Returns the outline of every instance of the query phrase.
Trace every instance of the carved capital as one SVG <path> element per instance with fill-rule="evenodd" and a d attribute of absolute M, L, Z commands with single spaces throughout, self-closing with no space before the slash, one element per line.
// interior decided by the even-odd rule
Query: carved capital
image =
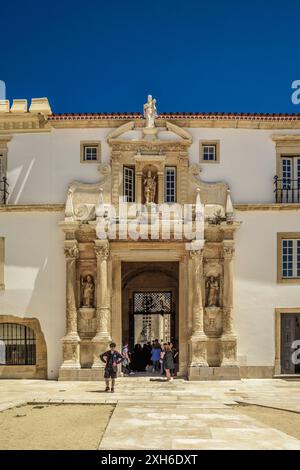
<path fill-rule="evenodd" d="M 109 245 L 110 244 L 106 243 L 102 245 L 95 245 L 95 251 L 97 259 L 101 261 L 103 260 L 107 260 L 109 256 L 110 251 L 109 249 Z"/>
<path fill-rule="evenodd" d="M 199 259 L 200 261 L 203 257 L 203 250 L 204 252 L 203 247 L 202 249 L 194 250 L 190 250 L 189 253 L 190 259 L 195 260 Z"/>
<path fill-rule="evenodd" d="M 223 253 L 224 259 L 232 259 L 234 255 L 235 251 L 235 249 L 233 245 L 224 245 L 223 248 Z"/>
<path fill-rule="evenodd" d="M 79 256 L 79 251 L 78 246 L 76 242 L 73 243 L 75 244 L 65 246 L 64 249 L 64 253 L 67 259 L 77 259 Z"/>

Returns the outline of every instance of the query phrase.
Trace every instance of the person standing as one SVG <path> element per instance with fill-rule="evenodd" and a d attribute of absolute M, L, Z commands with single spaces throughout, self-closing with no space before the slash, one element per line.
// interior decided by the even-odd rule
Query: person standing
<path fill-rule="evenodd" d="M 165 346 L 164 344 L 164 349 L 163 364 L 167 379 L 167 382 L 170 382 L 171 376 L 170 372 L 173 368 L 174 370 L 174 363 L 173 356 L 170 345 L 166 344 Z"/>
<path fill-rule="evenodd" d="M 163 360 L 165 353 L 165 347 L 167 343 L 164 343 L 161 348 L 160 359 L 160 367 L 161 375 L 165 375 L 164 363 Z"/>
<path fill-rule="evenodd" d="M 117 376 L 117 365 L 123 362 L 123 358 L 121 354 L 116 350 L 116 345 L 113 341 L 110 345 L 110 350 L 107 351 L 100 355 L 100 359 L 105 363 L 105 370 L 104 375 L 106 386 L 105 392 L 109 392 L 110 388 L 109 387 L 109 382 L 111 378 L 111 391 L 113 394 L 115 385 L 115 380 Z"/>
<path fill-rule="evenodd" d="M 174 365 L 174 369 L 171 370 L 171 376 L 175 376 L 177 372 L 177 368 L 179 353 L 174 344 L 174 343 L 170 342 L 170 344 L 169 342 L 173 356 Z"/>
<path fill-rule="evenodd" d="M 129 353 L 128 344 L 125 344 L 122 349 L 122 358 L 123 356 L 122 369 L 124 374 L 128 375 L 131 373 L 129 365 L 130 364 L 130 360 Z"/>
<path fill-rule="evenodd" d="M 155 372 L 159 370 L 160 359 L 161 347 L 157 339 L 156 339 L 154 343 L 153 347 L 151 351 L 151 359 L 153 367 L 153 372 Z"/>

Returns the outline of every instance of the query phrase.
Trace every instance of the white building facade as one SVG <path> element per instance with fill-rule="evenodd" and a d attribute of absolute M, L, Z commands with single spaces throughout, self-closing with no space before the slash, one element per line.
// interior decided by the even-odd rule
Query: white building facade
<path fill-rule="evenodd" d="M 179 349 L 179 374 L 194 379 L 208 379 L 270 376 L 300 373 L 296 354 L 300 332 L 300 117 L 293 115 L 203 114 L 158 114 L 151 123 L 147 114 L 53 114 L 47 99 L 33 99 L 28 110 L 26 100 L 0 103 L 0 378 L 41 378 L 69 380 L 99 380 L 103 368 L 96 357 L 113 339 L 118 345 L 151 342 L 157 335 L 159 340 L 174 341 Z M 197 244 L 193 237 L 177 241 L 172 230 L 169 239 L 163 239 L 160 230 L 157 238 L 121 239 L 118 232 L 121 223 L 119 201 L 142 204 L 156 215 L 160 204 L 191 205 L 194 224 L 197 198 L 204 215 L 204 233 L 202 242 Z M 96 223 L 117 227 L 117 237 L 99 238 Z M 146 226 L 143 209 L 138 215 L 140 229 Z M 116 209 L 115 216 L 109 216 L 109 205 Z M 191 254 L 186 247 L 187 242 L 192 244 Z M 157 215 L 159 228 L 162 219 Z"/>

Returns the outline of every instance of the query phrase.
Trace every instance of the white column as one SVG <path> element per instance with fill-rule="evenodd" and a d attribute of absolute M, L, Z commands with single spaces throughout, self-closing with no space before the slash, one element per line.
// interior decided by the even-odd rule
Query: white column
<path fill-rule="evenodd" d="M 96 293 L 96 334 L 92 341 L 94 344 L 94 355 L 93 368 L 102 368 L 103 364 L 100 360 L 99 355 L 107 349 L 111 340 L 110 333 L 111 311 L 111 304 L 110 291 L 111 283 L 109 279 L 108 261 L 109 253 L 109 242 L 106 240 L 95 240 L 95 249 L 97 260 L 97 270 Z"/>
<path fill-rule="evenodd" d="M 77 369 L 80 368 L 80 354 L 79 347 L 80 339 L 78 334 L 77 323 L 76 288 L 76 264 L 79 254 L 78 245 L 76 240 L 66 240 L 64 251 L 66 258 L 66 334 L 63 340 L 63 363 L 61 368 L 73 368 Z"/>
<path fill-rule="evenodd" d="M 236 365 L 236 348 L 237 338 L 234 331 L 233 320 L 233 275 L 234 245 L 234 240 L 225 240 L 223 243 L 224 273 L 223 305 L 223 331 L 221 340 L 222 342 L 222 361 L 221 365 Z"/>
<path fill-rule="evenodd" d="M 190 251 L 191 274 L 192 278 L 190 281 L 190 292 L 192 292 L 192 334 L 190 340 L 190 367 L 208 366 L 207 359 L 207 337 L 204 331 L 204 316 L 202 294 L 201 284 L 203 279 L 203 244 L 202 247 Z"/>

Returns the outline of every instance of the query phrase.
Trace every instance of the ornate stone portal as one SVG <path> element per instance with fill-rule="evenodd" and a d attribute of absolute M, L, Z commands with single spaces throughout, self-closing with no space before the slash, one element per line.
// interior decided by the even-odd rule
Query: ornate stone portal
<path fill-rule="evenodd" d="M 176 261 L 179 265 L 179 304 L 177 308 L 179 337 L 179 373 L 193 380 L 240 378 L 236 356 L 237 340 L 233 325 L 233 280 L 234 234 L 240 224 L 234 218 L 229 189 L 225 183 L 205 183 L 199 179 L 199 166 L 189 164 L 188 150 L 192 142 L 192 137 L 187 131 L 171 123 L 160 122 L 157 116 L 156 103 L 150 95 L 144 109 L 145 120 L 127 123 L 110 133 L 107 139 L 111 149 L 111 162 L 100 165 L 99 169 L 102 176 L 98 184 L 72 183 L 68 191 L 65 219 L 60 225 L 65 234 L 67 300 L 66 309 L 67 328 L 63 341 L 63 361 L 60 371 L 59 379 L 98 380 L 103 376 L 103 365 L 99 359 L 99 354 L 106 349 L 112 339 L 121 347 L 126 338 L 122 336 L 122 301 L 121 262 L 145 262 L 145 269 L 155 261 Z M 173 211 L 169 239 L 163 236 L 164 216 L 159 205 L 164 203 L 166 167 L 176 168 L 176 203 L 169 204 Z M 120 203 L 123 198 L 123 167 L 135 168 L 135 204 L 128 204 L 128 227 L 124 222 L 124 215 Z M 183 232 L 182 239 L 177 237 L 187 203 L 190 210 L 187 225 L 192 231 Z M 195 235 L 195 229 L 199 214 L 202 219 L 203 232 L 200 238 Z M 134 219 L 136 225 L 134 238 L 130 238 L 128 228 Z M 126 134 L 133 131 L 141 137 L 129 138 Z M 150 213 L 154 214 L 154 219 L 147 218 Z M 146 213 L 140 205 L 145 203 Z"/>

